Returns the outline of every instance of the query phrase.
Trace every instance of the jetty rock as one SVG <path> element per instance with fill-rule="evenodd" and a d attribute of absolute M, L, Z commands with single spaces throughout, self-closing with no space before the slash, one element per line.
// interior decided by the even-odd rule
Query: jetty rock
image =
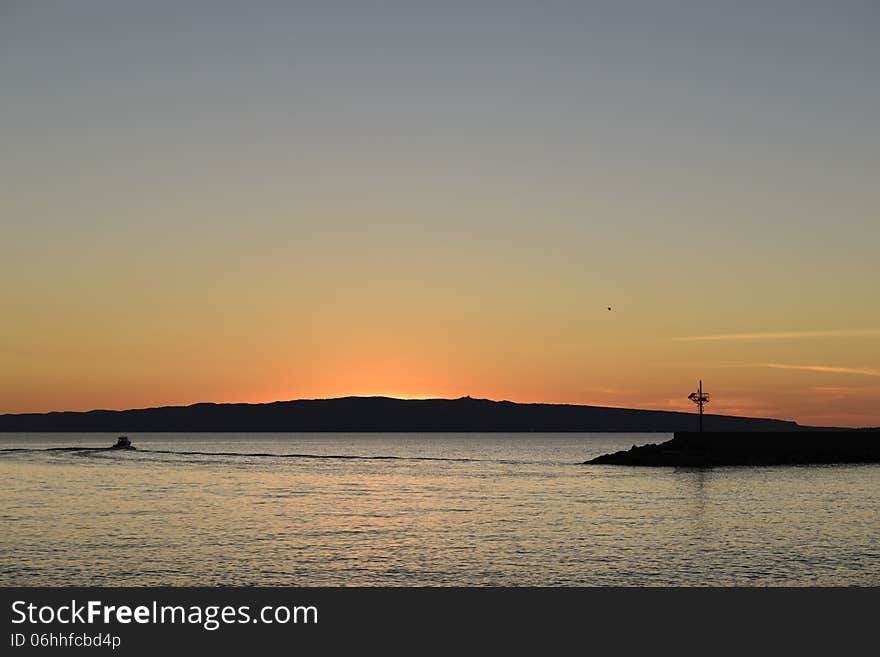
<path fill-rule="evenodd" d="M 880 463 L 880 430 L 854 430 L 834 431 L 754 432 L 676 432 L 671 440 L 658 444 L 652 443 L 613 453 L 602 455 L 585 462 L 589 464 L 690 467 L 781 465 L 856 463 Z"/>

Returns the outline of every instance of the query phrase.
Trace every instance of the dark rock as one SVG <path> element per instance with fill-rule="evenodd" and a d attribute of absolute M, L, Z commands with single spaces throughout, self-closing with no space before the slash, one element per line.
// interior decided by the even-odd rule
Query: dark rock
<path fill-rule="evenodd" d="M 648 444 L 594 458 L 585 464 L 600 464 L 644 466 L 706 467 L 721 466 L 778 465 L 849 463 L 880 463 L 880 430 L 841 430 L 837 431 L 789 432 L 706 432 L 700 433 L 676 432 L 673 439 L 659 444 Z"/>

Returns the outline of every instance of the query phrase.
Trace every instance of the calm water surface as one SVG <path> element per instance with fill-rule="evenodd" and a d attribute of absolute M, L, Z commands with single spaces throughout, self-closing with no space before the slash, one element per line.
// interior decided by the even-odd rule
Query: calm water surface
<path fill-rule="evenodd" d="M 580 465 L 599 453 L 669 438 L 661 434 L 129 434 L 138 452 L 49 449 L 109 445 L 116 437 L 108 434 L 0 434 L 0 585 L 880 585 L 880 465 L 693 469 L 650 469 Z"/>

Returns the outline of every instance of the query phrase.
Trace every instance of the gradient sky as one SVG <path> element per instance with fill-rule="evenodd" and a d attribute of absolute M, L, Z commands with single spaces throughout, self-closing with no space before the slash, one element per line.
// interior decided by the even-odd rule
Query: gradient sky
<path fill-rule="evenodd" d="M 0 412 L 135 407 L 208 401 L 250 401 L 367 394 L 413 397 L 462 396 L 686 410 L 699 376 L 714 396 L 710 411 L 786 418 L 814 424 L 880 425 L 880 216 L 880 8 L 874 0 L 691 2 L 658 1 L 228 2 L 5 2 L 0 5 L 0 246 Z"/>

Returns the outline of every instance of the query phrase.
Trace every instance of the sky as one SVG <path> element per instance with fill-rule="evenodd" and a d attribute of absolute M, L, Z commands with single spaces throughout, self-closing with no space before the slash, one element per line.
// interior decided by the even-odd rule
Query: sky
<path fill-rule="evenodd" d="M 2 0 L 0 9 L 0 413 L 367 395 L 484 398 L 684 410 L 699 378 L 713 397 L 706 411 L 789 419 L 810 425 L 880 426 L 880 315 L 877 248 L 880 243 L 880 8 L 874 0 L 646 1 L 240 2 L 34 2 Z"/>

